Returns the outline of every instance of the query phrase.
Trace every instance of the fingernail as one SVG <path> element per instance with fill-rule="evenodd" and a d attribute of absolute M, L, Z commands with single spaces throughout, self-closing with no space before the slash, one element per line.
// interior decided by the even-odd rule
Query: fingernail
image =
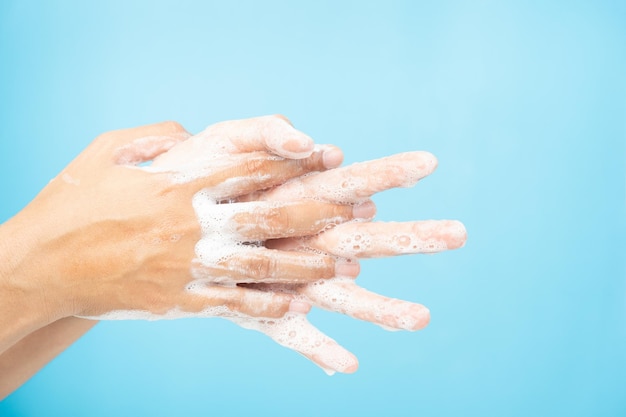
<path fill-rule="evenodd" d="M 344 156 L 342 151 L 338 148 L 331 145 L 328 149 L 324 150 L 322 158 L 323 158 L 323 163 L 325 168 L 330 169 L 335 168 L 340 166 L 343 161 Z"/>
<path fill-rule="evenodd" d="M 376 207 L 374 203 L 370 200 L 365 202 L 358 205 L 353 206 L 353 215 L 355 218 L 366 219 L 371 219 L 375 216 L 376 212 Z"/>
<path fill-rule="evenodd" d="M 300 133 L 299 135 L 295 135 L 287 140 L 283 140 L 279 145 L 280 148 L 287 157 L 295 159 L 301 159 L 310 156 L 314 148 L 314 144 L 313 140 L 309 137 L 305 135 Z"/>
<path fill-rule="evenodd" d="M 335 263 L 335 275 L 338 277 L 344 277 L 355 278 L 359 275 L 360 271 L 360 267 L 359 263 L 355 260 L 348 259 L 344 258 L 339 258 Z"/>

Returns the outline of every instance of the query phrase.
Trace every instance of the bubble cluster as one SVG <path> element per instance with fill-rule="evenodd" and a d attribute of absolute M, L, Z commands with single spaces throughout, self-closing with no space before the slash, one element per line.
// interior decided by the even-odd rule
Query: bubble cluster
<path fill-rule="evenodd" d="M 426 326 L 430 317 L 428 309 L 422 305 L 410 303 L 397 299 L 383 297 L 359 287 L 350 278 L 337 277 L 328 280 L 320 281 L 306 287 L 303 294 L 313 303 L 327 309 L 343 313 L 355 318 L 374 323 L 388 330 L 398 330 L 402 329 L 412 331 L 420 329 Z"/>
<path fill-rule="evenodd" d="M 268 321 L 249 317 L 229 317 L 229 319 L 242 327 L 260 332 L 270 337 L 278 344 L 294 350 L 311 359 L 321 367 L 327 374 L 331 375 L 335 372 L 350 372 L 356 370 L 358 363 L 354 356 L 340 346 L 332 339 L 322 333 L 309 323 L 304 313 L 288 312 L 281 318 Z"/>

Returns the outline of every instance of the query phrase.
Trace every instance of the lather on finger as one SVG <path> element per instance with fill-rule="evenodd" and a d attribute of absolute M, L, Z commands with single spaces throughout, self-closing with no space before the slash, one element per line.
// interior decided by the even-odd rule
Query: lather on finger
<path fill-rule="evenodd" d="M 339 274 L 355 277 L 358 272 L 358 268 L 354 268 L 351 261 L 322 254 L 281 251 L 245 245 L 239 247 L 234 251 L 227 249 L 230 253 L 221 253 L 213 248 L 203 248 L 203 241 L 200 241 L 197 246 L 198 259 L 192 267 L 192 273 L 195 278 L 223 284 L 252 283 L 286 283 L 295 285 L 334 277 Z"/>
<path fill-rule="evenodd" d="M 363 220 L 372 218 L 376 210 L 375 206 L 370 200 L 358 205 L 342 205 L 310 201 L 270 202 L 264 201 L 224 204 L 218 204 L 211 198 L 209 192 L 202 192 L 196 193 L 191 201 L 205 238 L 209 236 L 225 245 L 232 243 L 267 240 L 288 237 L 313 235 L 342 222 L 357 219 Z"/>
<path fill-rule="evenodd" d="M 279 318 L 289 311 L 290 306 L 293 301 L 293 296 L 285 293 L 277 293 L 262 291 L 251 288 L 246 288 L 235 286 L 223 286 L 199 279 L 189 284 L 186 292 L 180 302 L 182 309 L 189 313 L 191 317 L 239 317 L 243 316 L 273 318 Z"/>
<path fill-rule="evenodd" d="M 338 277 L 328 280 L 319 281 L 299 288 L 299 292 L 303 295 L 314 305 L 330 311 L 343 313 L 354 318 L 370 322 L 389 330 L 406 330 L 413 331 L 422 329 L 427 325 L 430 319 L 430 314 L 428 309 L 422 305 L 383 296 L 369 291 L 359 286 L 351 279 Z"/>
<path fill-rule="evenodd" d="M 453 220 L 428 220 L 408 222 L 366 222 L 360 223 L 354 222 L 341 224 L 331 229 L 317 235 L 305 238 L 271 240 L 266 243 L 267 247 L 282 250 L 307 250 L 314 249 L 338 256 L 346 257 L 367 258 L 385 257 L 410 254 L 431 253 L 460 248 L 464 245 L 467 237 L 466 229 L 461 222 Z"/>
<path fill-rule="evenodd" d="M 229 154 L 225 155 L 213 154 L 199 146 L 195 149 L 186 149 L 197 144 L 197 138 L 192 138 L 156 158 L 151 166 L 145 169 L 154 172 L 166 173 L 175 183 L 188 183 L 189 192 L 193 193 L 201 189 L 209 189 L 215 200 L 231 199 L 281 184 L 293 178 L 314 172 L 321 171 L 331 168 L 342 159 L 337 157 L 338 152 L 341 156 L 341 151 L 336 147 L 329 145 L 318 146 L 308 157 L 296 160 L 279 157 L 263 151 L 259 151 L 243 154 Z"/>
<path fill-rule="evenodd" d="M 231 318 L 232 321 L 245 328 L 259 331 L 268 336 L 279 344 L 302 354 L 329 374 L 337 372 L 346 373 L 354 373 L 358 367 L 358 360 L 354 355 L 341 346 L 334 340 L 321 332 L 306 320 L 306 315 L 300 312 L 289 311 L 282 318 L 275 320 L 236 318 Z"/>
<path fill-rule="evenodd" d="M 421 179 L 433 172 L 437 165 L 437 160 L 431 153 L 419 151 L 398 154 L 380 159 L 353 164 L 348 166 L 314 174 L 293 180 L 264 194 L 262 198 L 268 200 L 287 200 L 295 198 L 310 198 L 336 202 L 357 202 L 374 194 L 392 188 L 413 186 Z"/>
<path fill-rule="evenodd" d="M 465 228 L 461 222 L 452 220 L 426 220 L 428 221 L 397 222 L 346 223 L 324 233 L 312 237 L 307 243 L 310 247 L 322 250 L 339 256 L 365 258 L 383 257 L 408 254 L 433 253 L 462 247 L 465 243 L 467 235 Z"/>
<path fill-rule="evenodd" d="M 355 219 L 371 219 L 375 214 L 376 210 L 374 204 L 370 201 L 355 206 L 351 205 L 340 205 L 315 201 L 297 201 L 293 202 L 255 202 L 230 204 L 229 209 L 237 208 L 231 219 L 231 227 L 236 235 L 246 240 L 255 241 L 282 238 L 314 235 L 330 227 Z"/>
<path fill-rule="evenodd" d="M 212 125 L 197 135 L 209 141 L 215 150 L 231 153 L 245 153 L 257 151 L 269 151 L 284 158 L 297 159 L 308 157 L 313 150 L 314 142 L 309 136 L 295 129 L 284 116 L 276 115 L 271 115 L 246 119 L 226 121 Z"/>
<path fill-rule="evenodd" d="M 206 156 L 244 154 L 262 151 L 270 153 L 276 156 L 292 159 L 302 159 L 310 156 L 315 147 L 313 140 L 308 136 L 294 128 L 284 117 L 276 116 L 264 116 L 255 118 L 221 122 L 213 125 L 191 138 L 178 150 L 174 154 L 179 152 L 186 155 L 202 155 Z"/>

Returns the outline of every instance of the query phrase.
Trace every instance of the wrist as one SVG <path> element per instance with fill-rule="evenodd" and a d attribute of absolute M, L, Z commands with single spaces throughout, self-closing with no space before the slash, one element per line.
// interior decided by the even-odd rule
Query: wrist
<path fill-rule="evenodd" d="M 48 276 L 51 272 L 49 260 L 39 244 L 43 240 L 36 234 L 36 224 L 26 222 L 18 215 L 0 226 L 0 353 L 30 333 L 48 324 L 65 316 L 62 306 L 54 290 L 47 285 Z"/>

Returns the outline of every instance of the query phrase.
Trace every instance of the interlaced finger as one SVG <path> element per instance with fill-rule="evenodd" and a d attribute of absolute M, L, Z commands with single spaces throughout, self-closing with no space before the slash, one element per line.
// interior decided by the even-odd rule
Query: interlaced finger
<path fill-rule="evenodd" d="M 198 279 L 209 280 L 214 283 L 230 284 L 241 283 L 287 283 L 294 284 L 305 283 L 333 277 L 338 273 L 345 273 L 344 264 L 349 262 L 323 254 L 280 251 L 246 245 L 240 246 L 234 250 L 226 249 L 229 253 L 225 255 L 211 247 L 204 248 L 202 240 L 195 251 L 199 256 L 192 269 L 193 276 Z"/>
<path fill-rule="evenodd" d="M 355 164 L 326 171 L 295 179 L 281 186 L 271 190 L 259 197 L 268 200 L 289 200 L 295 198 L 301 198 L 318 199 L 335 202 L 357 202 L 369 197 L 376 193 L 396 187 L 409 187 L 414 185 L 421 179 L 433 172 L 437 165 L 437 160 L 433 155 L 427 152 L 408 152 L 370 161 Z"/>
<path fill-rule="evenodd" d="M 342 257 L 371 258 L 424 253 L 432 253 L 459 248 L 464 245 L 467 237 L 466 229 L 461 222 L 453 220 L 427 220 L 408 222 L 356 222 L 344 223 L 311 237 L 292 239 L 279 239 L 266 242 L 266 246 L 274 249 L 285 250 L 316 250 Z"/>
<path fill-rule="evenodd" d="M 215 200 L 226 200 L 273 187 L 294 178 L 313 172 L 322 171 L 332 167 L 329 162 L 335 163 L 333 154 L 340 152 L 335 146 L 320 146 L 306 158 L 296 160 L 279 157 L 266 152 L 260 151 L 243 154 L 230 154 L 226 155 L 212 154 L 203 149 L 185 149 L 195 145 L 196 137 L 182 143 L 155 159 L 151 166 L 145 169 L 154 172 L 166 172 L 174 182 L 182 184 L 189 184 L 188 189 L 191 194 L 201 189 L 209 190 Z"/>
<path fill-rule="evenodd" d="M 293 159 L 301 159 L 309 156 L 313 150 L 314 142 L 309 136 L 295 129 L 289 121 L 284 116 L 274 115 L 221 122 L 210 126 L 196 136 L 207 139 L 214 151 L 232 153 L 246 153 L 258 151 L 268 151 L 283 157 Z"/>
<path fill-rule="evenodd" d="M 398 299 L 386 297 L 367 290 L 357 285 L 354 280 L 339 277 L 328 280 L 320 281 L 300 287 L 299 292 L 307 298 L 313 305 L 330 311 L 342 313 L 354 318 L 373 323 L 389 330 L 405 330 L 414 331 L 424 328 L 430 320 L 430 314 L 428 309 L 422 305 Z"/>
<path fill-rule="evenodd" d="M 330 374 L 337 372 L 344 373 L 354 373 L 358 367 L 358 361 L 354 355 L 341 346 L 334 340 L 317 329 L 306 319 L 306 315 L 300 312 L 290 311 L 281 318 L 276 320 L 233 318 L 231 320 L 244 328 L 256 330 L 270 337 L 277 343 L 301 354 Z"/>

